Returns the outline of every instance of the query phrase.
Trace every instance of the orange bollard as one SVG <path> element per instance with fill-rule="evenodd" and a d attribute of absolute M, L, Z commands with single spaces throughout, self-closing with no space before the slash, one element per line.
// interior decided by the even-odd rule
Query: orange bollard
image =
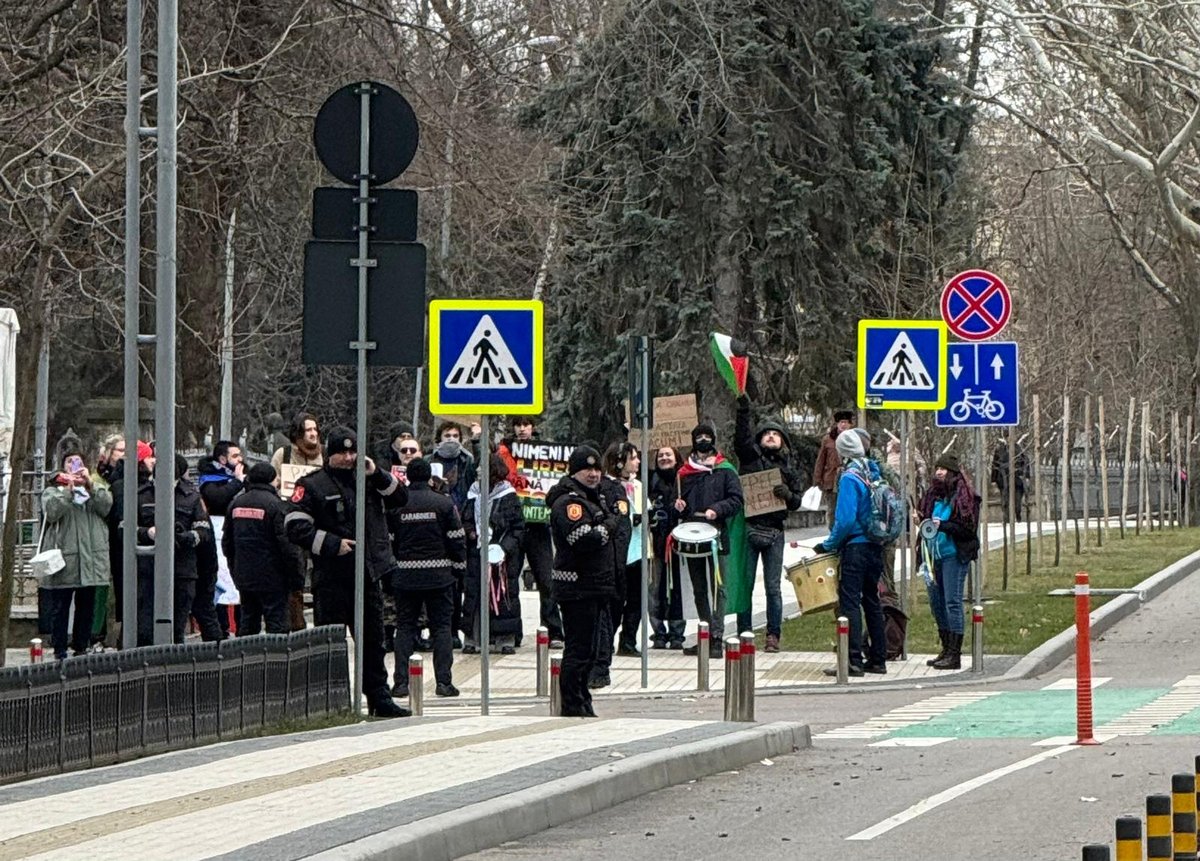
<path fill-rule="evenodd" d="M 1075 596 L 1076 626 L 1077 723 L 1077 745 L 1098 745 L 1093 736 L 1093 696 L 1090 645 L 1090 594 L 1089 577 L 1087 572 L 1081 571 L 1076 574 Z"/>

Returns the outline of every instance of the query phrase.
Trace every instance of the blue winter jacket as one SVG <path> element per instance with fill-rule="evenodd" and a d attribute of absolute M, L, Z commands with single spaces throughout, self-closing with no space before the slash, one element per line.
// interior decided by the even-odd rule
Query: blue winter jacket
<path fill-rule="evenodd" d="M 871 501 L 868 483 L 880 478 L 880 469 L 873 460 L 866 459 L 849 464 L 839 479 L 834 525 L 829 536 L 822 543 L 828 552 L 838 552 L 845 544 L 870 543 L 863 525 L 871 517 Z M 867 471 L 866 480 L 862 477 L 864 463 Z"/>

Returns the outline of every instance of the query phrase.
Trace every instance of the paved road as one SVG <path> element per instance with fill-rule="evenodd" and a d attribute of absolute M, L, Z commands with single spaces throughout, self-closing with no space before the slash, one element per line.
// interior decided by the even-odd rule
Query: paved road
<path fill-rule="evenodd" d="M 769 852 L 781 857 L 876 859 L 1016 858 L 1049 861 L 1078 858 L 1081 844 L 1111 840 L 1114 817 L 1142 809 L 1147 794 L 1169 792 L 1171 773 L 1190 771 L 1200 746 L 1200 662 L 1195 607 L 1200 607 L 1200 576 L 1192 576 L 1116 626 L 1094 646 L 1098 747 L 1074 747 L 1073 664 L 1066 664 L 1044 678 L 1014 684 L 888 692 L 799 694 L 759 698 L 759 718 L 808 721 L 815 735 L 814 749 L 660 792 L 505 846 L 469 856 L 476 861 L 514 859 L 653 857 L 661 859 L 748 856 Z M 664 700 L 655 712 L 712 718 L 717 703 L 701 700 L 669 708 Z M 646 708 L 633 701 L 605 703 L 606 711 Z"/>

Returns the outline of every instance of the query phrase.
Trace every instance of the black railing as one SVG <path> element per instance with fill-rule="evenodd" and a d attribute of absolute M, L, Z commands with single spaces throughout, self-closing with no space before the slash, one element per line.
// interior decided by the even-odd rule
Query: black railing
<path fill-rule="evenodd" d="M 219 642 L 146 647 L 117 652 L 94 653 L 53 662 L 0 669 L 0 783 L 74 770 L 235 737 L 276 725 L 350 710 L 349 662 L 345 626 L 328 626 L 291 633 L 233 638 Z"/>

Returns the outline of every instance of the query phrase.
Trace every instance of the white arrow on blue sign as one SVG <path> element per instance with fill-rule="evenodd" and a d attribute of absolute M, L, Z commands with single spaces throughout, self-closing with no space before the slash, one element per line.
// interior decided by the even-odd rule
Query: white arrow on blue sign
<path fill-rule="evenodd" d="M 940 427 L 988 427 L 1015 426 L 1019 424 L 1019 353 L 1017 342 L 984 342 L 980 343 L 953 343 L 948 345 L 947 406 L 936 413 L 936 424 Z"/>

